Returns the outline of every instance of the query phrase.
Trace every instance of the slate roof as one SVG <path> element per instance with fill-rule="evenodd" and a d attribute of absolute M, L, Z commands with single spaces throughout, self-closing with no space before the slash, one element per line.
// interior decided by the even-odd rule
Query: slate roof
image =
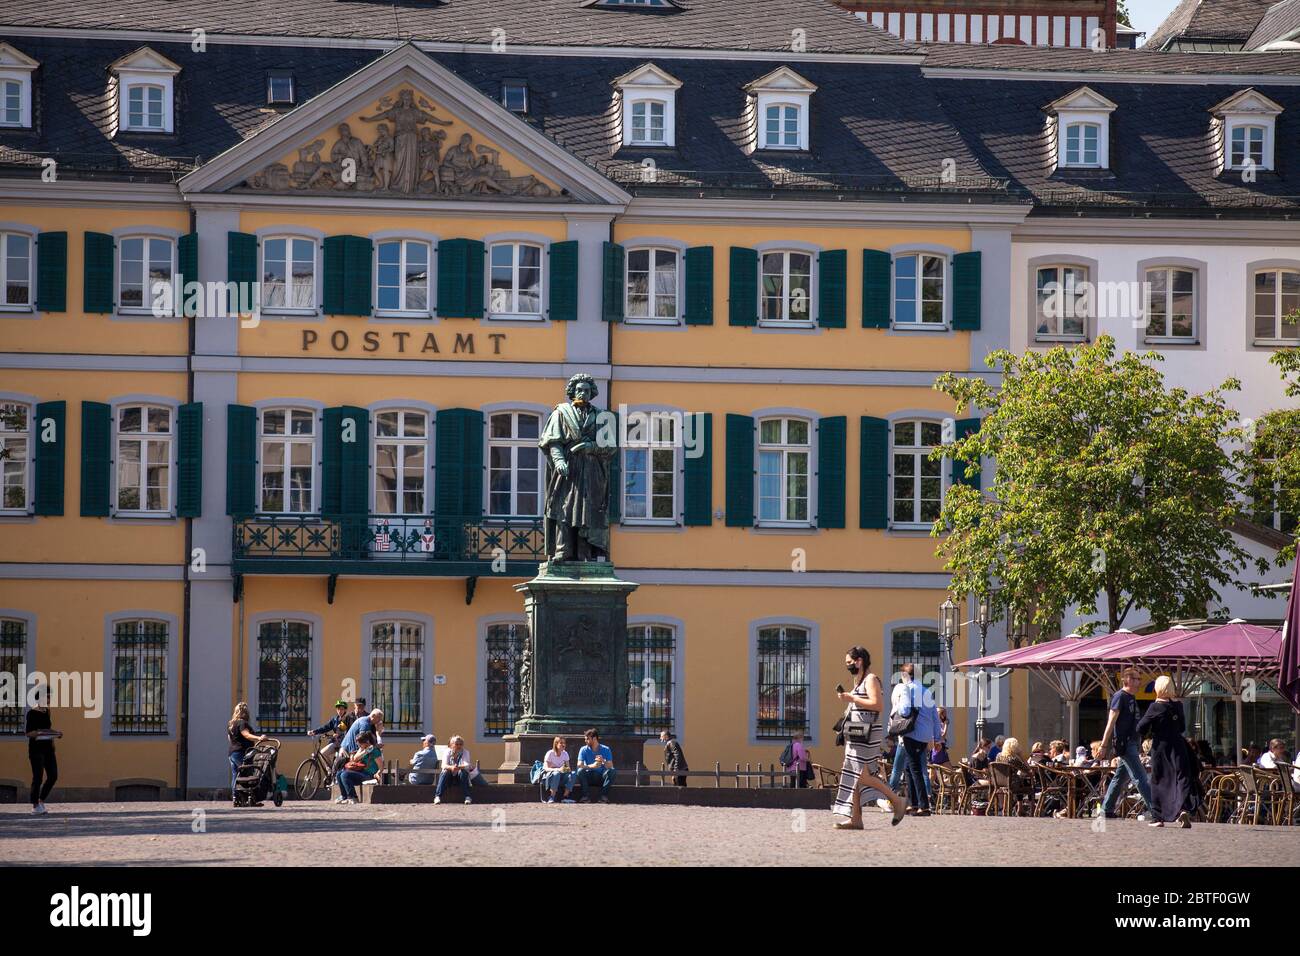
<path fill-rule="evenodd" d="M 1228 42 L 1245 42 L 1268 8 L 1275 0 L 1183 0 L 1151 34 L 1145 46 L 1154 51 L 1159 50 L 1174 39 Z"/>
<path fill-rule="evenodd" d="M 996 177 L 1008 177 L 1013 188 L 1029 193 L 1039 211 L 1076 211 L 1090 215 L 1144 214 L 1151 211 L 1196 213 L 1223 209 L 1250 210 L 1250 215 L 1291 212 L 1300 207 L 1300 155 L 1285 146 L 1300 137 L 1300 87 L 1255 85 L 1255 89 L 1286 107 L 1277 120 L 1276 172 L 1258 171 L 1256 183 L 1243 184 L 1240 172 L 1216 175 L 1216 157 L 1210 134 L 1210 108 L 1244 87 L 1240 85 L 1088 82 L 1089 87 L 1117 104 L 1110 116 L 1110 168 L 1106 170 L 1054 170 L 1044 106 L 1080 87 L 1078 80 L 1058 80 L 934 79 L 937 95 L 985 171 Z"/>
<path fill-rule="evenodd" d="M 1289 37 L 1300 30 L 1300 0 L 1283 0 L 1270 7 L 1251 34 L 1246 44 L 1248 49 L 1258 49 L 1271 42 Z"/>
<path fill-rule="evenodd" d="M 530 87 L 530 124 L 581 159 L 622 185 L 643 191 L 641 159 L 652 155 L 660 171 L 659 188 L 687 185 L 710 190 L 770 188 L 888 192 L 939 187 L 943 158 L 953 158 L 966 176 L 948 189 L 1006 192 L 1002 185 L 988 182 L 938 104 L 917 65 L 793 63 L 798 72 L 820 88 L 812 100 L 810 153 L 745 153 L 744 85 L 783 65 L 781 60 L 666 59 L 662 65 L 684 83 L 677 111 L 678 132 L 676 149 L 619 149 L 614 135 L 613 80 L 641 62 L 630 58 L 474 53 L 428 54 L 495 100 L 503 79 L 525 77 Z M 109 140 L 106 66 L 139 46 L 138 41 L 22 38 L 18 48 L 41 62 L 34 131 L 0 131 L 0 163 L 38 163 L 40 155 L 56 155 L 64 168 L 129 169 L 137 175 L 190 169 L 242 141 L 279 114 L 265 105 L 265 71 L 271 68 L 292 68 L 302 103 L 380 57 L 382 51 L 208 44 L 206 53 L 192 53 L 188 44 L 152 43 L 149 47 L 182 65 L 176 82 L 177 124 L 175 135 L 121 133 Z"/>
<path fill-rule="evenodd" d="M 632 9 L 611 10 L 588 5 L 579 0 L 530 0 L 526 4 L 492 0 L 401 0 L 395 3 L 360 0 L 118 0 L 96 3 L 80 0 L 44 0 L 20 3 L 10 1 L 0 13 L 0 34 L 9 26 L 166 31 L 188 35 L 192 29 L 203 29 L 209 34 L 424 40 L 457 43 L 490 44 L 501 29 L 507 44 L 659 47 L 773 51 L 790 50 L 794 31 L 802 29 L 807 51 L 850 54 L 910 52 L 909 44 L 837 7 L 831 0 L 686 0 L 669 12 Z"/>
<path fill-rule="evenodd" d="M 744 85 L 784 64 L 781 58 L 665 57 L 658 64 L 682 81 L 677 108 L 677 146 L 671 150 L 618 147 L 611 81 L 646 61 L 639 58 L 455 51 L 427 54 L 495 100 L 504 79 L 526 78 L 530 89 L 528 123 L 587 164 L 635 194 L 828 197 L 896 200 L 918 193 L 929 200 L 1035 201 L 1037 213 L 1072 211 L 1140 214 L 1152 208 L 1196 215 L 1226 211 L 1246 215 L 1295 213 L 1300 194 L 1300 85 L 1229 79 L 1206 82 L 1206 74 L 1300 74 L 1300 53 L 1186 54 L 950 45 L 928 48 L 926 63 L 791 62 L 787 64 L 819 88 L 812 98 L 810 152 L 747 152 Z M 37 73 L 33 131 L 0 130 L 0 175 L 34 175 L 43 155 L 58 157 L 62 176 L 172 180 L 247 138 L 283 112 L 265 106 L 265 73 L 272 68 L 291 68 L 302 104 L 380 57 L 381 50 L 208 43 L 206 53 L 193 53 L 188 43 L 151 43 L 150 47 L 183 67 L 176 82 L 177 124 L 175 135 L 108 133 L 107 66 L 142 45 L 136 40 L 17 37 L 12 44 L 42 64 Z M 1253 185 L 1231 175 L 1215 177 L 1208 108 L 1250 84 L 1285 107 L 1277 122 L 1278 172 L 1261 172 Z M 1085 83 L 1118 104 L 1111 120 L 1111 170 L 1052 174 L 1044 106 Z M 1096 77 L 1018 78 L 1026 70 L 1067 73 L 1098 71 Z M 1163 74 L 1187 74 L 1188 83 L 1143 81 L 1159 65 Z M 641 159 L 654 157 L 659 181 L 643 183 Z M 970 74 L 959 79 L 932 75 L 937 67 L 961 67 Z M 948 159 L 956 165 L 957 183 L 939 180 Z"/>

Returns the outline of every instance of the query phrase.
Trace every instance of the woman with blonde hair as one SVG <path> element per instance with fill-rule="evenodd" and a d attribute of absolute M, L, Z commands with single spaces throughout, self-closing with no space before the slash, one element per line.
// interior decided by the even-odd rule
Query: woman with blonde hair
<path fill-rule="evenodd" d="M 1185 739 L 1186 722 L 1182 702 L 1175 697 L 1173 681 L 1167 674 L 1156 678 L 1154 689 L 1156 698 L 1137 725 L 1137 733 L 1142 736 L 1150 735 L 1152 739 L 1151 756 L 1152 828 L 1175 822 L 1182 828 L 1191 828 L 1190 815 L 1199 807 L 1202 796 L 1196 759 Z"/>
<path fill-rule="evenodd" d="M 231 794 L 233 802 L 237 772 L 247 753 L 254 745 L 266 739 L 265 735 L 258 735 L 251 725 L 248 702 L 240 701 L 235 707 L 228 725 L 229 759 L 231 770 Z"/>

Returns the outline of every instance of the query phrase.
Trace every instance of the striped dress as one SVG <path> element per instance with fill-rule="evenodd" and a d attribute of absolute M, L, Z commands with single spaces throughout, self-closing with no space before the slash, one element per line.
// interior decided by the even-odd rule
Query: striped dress
<path fill-rule="evenodd" d="M 845 754 L 835 801 L 832 809 L 833 813 L 851 816 L 853 811 L 853 803 L 859 779 L 864 769 L 872 776 L 878 776 L 878 762 L 882 753 L 882 731 L 879 713 L 868 710 L 854 703 L 850 708 L 848 720 L 854 723 L 864 723 L 870 725 L 867 743 L 856 743 L 845 741 Z M 856 696 L 866 696 L 868 685 L 873 675 L 867 674 L 851 693 Z"/>

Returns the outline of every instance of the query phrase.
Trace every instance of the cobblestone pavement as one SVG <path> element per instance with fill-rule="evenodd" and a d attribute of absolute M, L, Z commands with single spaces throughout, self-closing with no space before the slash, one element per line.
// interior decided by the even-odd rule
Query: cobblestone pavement
<path fill-rule="evenodd" d="M 814 865 L 893 861 L 952 865 L 987 864 L 1109 866 L 1133 864 L 1191 867 L 1238 865 L 1300 866 L 1300 829 L 1196 824 L 1191 830 L 1154 829 L 1135 821 L 1107 821 L 1105 832 L 1094 832 L 1091 821 L 940 816 L 906 820 L 892 829 L 885 814 L 869 810 L 864 831 L 832 832 L 830 812 L 652 806 L 519 804 L 467 806 L 461 804 L 385 806 L 337 805 L 322 802 L 237 810 L 224 803 L 143 803 L 51 804 L 48 817 L 31 817 L 25 804 L 0 807 L 0 865 L 65 864 L 116 865 L 304 865 L 337 863 L 339 848 L 359 845 L 355 837 L 367 834 L 387 865 L 530 865 L 560 847 L 581 848 L 586 864 L 645 865 Z"/>

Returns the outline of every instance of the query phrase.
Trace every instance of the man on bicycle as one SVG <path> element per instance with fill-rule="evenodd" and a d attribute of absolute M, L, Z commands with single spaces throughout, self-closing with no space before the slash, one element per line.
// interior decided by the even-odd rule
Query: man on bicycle
<path fill-rule="evenodd" d="M 346 701 L 340 699 L 335 702 L 335 716 L 321 726 L 309 732 L 307 736 L 312 737 L 323 734 L 329 735 L 330 740 L 321 750 L 321 756 L 327 761 L 331 759 L 337 748 L 338 743 L 347 727 L 347 715 L 348 705 Z"/>

